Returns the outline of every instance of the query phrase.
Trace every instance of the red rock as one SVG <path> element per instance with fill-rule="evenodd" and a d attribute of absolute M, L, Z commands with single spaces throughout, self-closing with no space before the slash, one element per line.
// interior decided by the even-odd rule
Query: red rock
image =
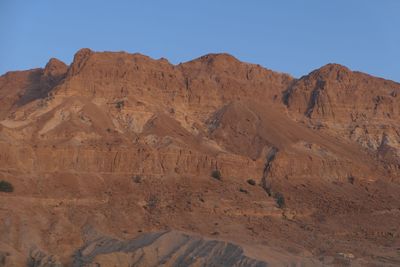
<path fill-rule="evenodd" d="M 121 239 L 133 239 L 138 231 L 147 232 L 174 229 L 204 236 L 219 233 L 218 238 L 240 244 L 253 258 L 268 262 L 268 257 L 276 263 L 320 263 L 318 259 L 339 254 L 350 253 L 355 264 L 382 264 L 383 257 L 394 264 L 399 260 L 395 245 L 399 236 L 393 231 L 399 223 L 400 131 L 400 84 L 357 72 L 336 64 L 329 64 L 299 79 L 252 64 L 242 62 L 227 54 L 210 54 L 175 66 L 164 59 L 155 60 L 143 55 L 120 52 L 95 52 L 83 48 L 77 52 L 71 65 L 67 66 L 57 59 L 51 59 L 44 69 L 8 73 L 0 77 L 0 180 L 10 181 L 16 190 L 12 193 L 0 193 L 0 251 L 8 252 L 7 263 L 22 257 L 53 259 L 71 266 L 75 251 L 99 237 L 115 236 Z M 112 264 L 123 256 L 119 251 L 113 251 L 95 260 Z M 284 212 L 276 205 L 277 197 L 286 204 Z M 221 174 L 221 179 L 211 179 L 211 173 L 217 169 Z M 154 244 L 154 249 L 166 249 L 163 244 Z M 247 185 L 248 179 L 253 179 L 258 186 Z"/>

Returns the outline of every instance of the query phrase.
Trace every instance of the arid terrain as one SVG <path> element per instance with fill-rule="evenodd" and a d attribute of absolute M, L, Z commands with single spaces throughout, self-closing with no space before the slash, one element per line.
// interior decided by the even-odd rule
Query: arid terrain
<path fill-rule="evenodd" d="M 50 59 L 44 68 L 9 72 L 0 77 L 0 180 L 12 184 L 13 192 L 0 192 L 0 266 L 58 267 L 63 266 L 367 266 L 400 266 L 400 84 L 349 69 L 338 64 L 328 64 L 298 79 L 254 64 L 244 63 L 227 54 L 210 54 L 175 66 L 164 59 L 156 60 L 143 55 L 120 52 L 95 52 L 88 49 L 80 49 L 69 66 L 56 59 Z"/>

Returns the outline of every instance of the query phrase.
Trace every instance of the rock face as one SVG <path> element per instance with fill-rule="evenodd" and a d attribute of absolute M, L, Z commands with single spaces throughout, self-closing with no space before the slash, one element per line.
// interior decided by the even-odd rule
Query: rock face
<path fill-rule="evenodd" d="M 388 163 L 393 172 L 399 175 L 400 137 L 400 100 L 398 96 L 400 91 L 400 84 L 378 78 L 372 77 L 366 74 L 351 71 L 345 67 L 335 64 L 328 64 L 295 82 L 287 91 L 284 97 L 287 107 L 294 117 L 301 120 L 305 118 L 316 128 L 331 132 L 332 135 L 338 134 L 371 150 L 378 153 L 379 157 Z"/>
<path fill-rule="evenodd" d="M 244 255 L 243 249 L 238 246 L 231 243 L 188 235 L 187 233 L 173 232 L 164 232 L 148 233 L 140 236 L 132 240 L 122 241 L 105 237 L 100 238 L 93 241 L 77 251 L 72 266 L 110 266 L 114 265 L 125 266 L 213 266 L 234 266 L 267 267 L 270 263 L 259 260 L 252 259 Z M 287 259 L 287 263 L 283 260 L 280 265 L 289 264 L 297 264 L 296 259 Z M 274 262 L 275 267 L 280 263 Z"/>
<path fill-rule="evenodd" d="M 88 49 L 80 49 L 69 67 L 57 59 L 51 59 L 44 69 L 7 73 L 0 77 L 0 180 L 11 181 L 15 190 L 11 193 L 0 192 L 0 265 L 19 266 L 23 257 L 34 266 L 107 266 L 111 265 L 156 266 L 165 258 L 164 266 L 179 266 L 180 258 L 187 265 L 214 266 L 221 258 L 227 266 L 253 266 L 297 264 L 335 266 L 351 265 L 369 266 L 380 265 L 396 266 L 400 261 L 397 248 L 400 244 L 398 225 L 400 218 L 400 84 L 352 71 L 340 65 L 330 64 L 298 79 L 251 64 L 241 62 L 228 54 L 210 54 L 180 65 L 172 65 L 165 59 L 155 60 L 142 55 L 119 52 L 95 52 Z M 222 176 L 210 177 L 216 169 Z"/>

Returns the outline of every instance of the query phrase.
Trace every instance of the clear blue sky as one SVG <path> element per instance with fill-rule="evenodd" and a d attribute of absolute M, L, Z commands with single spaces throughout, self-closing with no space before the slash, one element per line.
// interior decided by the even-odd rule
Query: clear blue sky
<path fill-rule="evenodd" d="M 7 0 L 0 0 L 0 74 L 10 70 L 18 70 L 44 66 L 50 57 L 56 57 L 69 64 L 77 50 L 83 47 L 88 47 L 97 51 L 116 51 L 139 52 L 155 58 L 165 57 L 173 63 L 184 62 L 204 54 L 214 52 L 227 52 L 244 61 L 260 64 L 271 69 L 289 73 L 298 77 L 329 62 L 339 63 L 355 69 L 400 82 L 400 0 L 337 0 L 333 1 L 317 0 L 270 0 L 213 0 L 191 1 L 187 0 L 97 1 L 84 0 L 76 1 L 37 0 L 33 1 Z"/>

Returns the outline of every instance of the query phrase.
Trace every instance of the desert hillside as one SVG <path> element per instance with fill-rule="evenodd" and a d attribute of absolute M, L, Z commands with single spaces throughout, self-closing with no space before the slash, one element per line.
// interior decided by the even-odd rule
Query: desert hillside
<path fill-rule="evenodd" d="M 143 55 L 120 52 L 95 52 L 89 49 L 80 49 L 69 66 L 57 59 L 50 59 L 44 68 L 6 73 L 0 77 L 0 180 L 14 188 L 1 187 L 0 198 L 0 266 L 30 266 L 34 267 L 87 266 L 400 266 L 400 84 L 351 70 L 341 65 L 329 64 L 297 79 L 287 74 L 275 72 L 259 65 L 244 63 L 227 54 L 210 54 L 175 66 L 165 59 L 156 60 Z"/>

